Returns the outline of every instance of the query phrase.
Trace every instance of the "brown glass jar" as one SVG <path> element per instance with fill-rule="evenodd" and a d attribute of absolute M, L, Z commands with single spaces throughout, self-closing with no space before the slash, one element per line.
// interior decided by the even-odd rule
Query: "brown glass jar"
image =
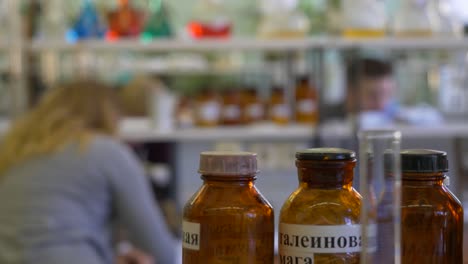
<path fill-rule="evenodd" d="M 257 122 L 261 122 L 264 119 L 265 115 L 264 105 L 260 98 L 259 97 L 256 89 L 250 88 L 244 91 L 243 96 L 243 119 L 245 124 L 249 124 Z"/>
<path fill-rule="evenodd" d="M 221 113 L 222 125 L 238 125 L 242 124 L 242 100 L 240 92 L 238 90 L 230 89 L 225 92 L 223 98 L 223 104 Z"/>
<path fill-rule="evenodd" d="M 201 91 L 201 92 L 197 97 L 195 101 L 195 122 L 197 126 L 202 127 L 212 127 L 218 125 L 220 121 L 221 109 L 221 105 L 220 100 L 216 93 L 212 90 L 206 89 Z"/>
<path fill-rule="evenodd" d="M 284 93 L 284 89 L 278 87 L 274 87 L 272 91 L 269 104 L 269 116 L 272 122 L 279 125 L 285 125 L 289 123 L 291 117 L 290 110 L 286 101 L 286 98 Z"/>
<path fill-rule="evenodd" d="M 298 169 L 299 183 L 299 188 L 291 194 L 283 206 L 280 215 L 278 244 L 281 263 L 359 263 L 360 259 L 361 241 L 360 213 L 361 197 L 352 186 L 353 172 L 356 162 L 355 153 L 349 150 L 333 148 L 319 148 L 296 152 L 296 164 Z"/>
<path fill-rule="evenodd" d="M 447 154 L 441 151 L 418 149 L 406 150 L 401 152 L 402 172 L 402 210 L 401 214 L 402 224 L 402 263 L 411 264 L 415 263 L 434 264 L 461 264 L 463 260 L 463 209 L 460 202 L 443 183 L 447 176 L 448 166 Z"/>
<path fill-rule="evenodd" d="M 318 115 L 318 97 L 316 89 L 309 84 L 308 78 L 302 77 L 299 81 L 296 88 L 296 109 L 295 113 L 296 117 L 296 122 L 302 124 L 310 124 L 315 125 L 318 121 L 319 116 Z"/>
<path fill-rule="evenodd" d="M 272 264 L 274 260 L 274 213 L 272 207 L 257 189 L 254 184 L 257 172 L 256 154 L 245 152 L 202 152 L 200 159 L 200 172 L 204 183 L 197 193 L 187 202 L 183 214 L 183 264 L 192 264 L 239 263 L 246 264 Z"/>

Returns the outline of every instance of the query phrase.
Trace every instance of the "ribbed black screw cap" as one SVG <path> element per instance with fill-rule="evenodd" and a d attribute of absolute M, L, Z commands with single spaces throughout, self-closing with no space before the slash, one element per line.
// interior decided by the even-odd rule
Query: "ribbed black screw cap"
<path fill-rule="evenodd" d="M 410 149 L 401 151 L 401 158 L 402 172 L 440 172 L 448 172 L 448 164 L 447 153 L 442 151 L 426 149 Z"/>

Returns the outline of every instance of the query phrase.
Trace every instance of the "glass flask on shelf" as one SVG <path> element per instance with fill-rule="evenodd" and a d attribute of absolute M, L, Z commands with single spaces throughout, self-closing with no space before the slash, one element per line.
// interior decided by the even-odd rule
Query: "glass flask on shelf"
<path fill-rule="evenodd" d="M 78 16 L 75 21 L 71 29 L 67 33 L 67 41 L 74 42 L 80 39 L 97 38 L 102 38 L 105 33 L 105 27 L 102 21 L 94 3 L 94 0 L 83 0 L 81 9 Z"/>
<path fill-rule="evenodd" d="M 149 41 L 155 38 L 159 38 L 170 37 L 172 34 L 172 30 L 169 19 L 168 10 L 162 0 L 149 0 L 149 9 L 150 11 L 149 18 L 146 23 L 143 33 L 141 35 L 141 39 L 144 41 Z"/>
<path fill-rule="evenodd" d="M 402 170 L 402 205 L 401 209 L 402 241 L 402 263 L 427 263 L 450 264 L 461 264 L 463 260 L 463 209 L 460 202 L 447 187 L 445 182 L 448 170 L 448 161 L 446 152 L 431 150 L 418 149 L 414 150 L 405 150 L 401 152 Z"/>
<path fill-rule="evenodd" d="M 341 0 L 327 0 L 326 21 L 327 21 L 326 25 L 327 25 L 326 31 L 328 35 L 332 35 L 337 36 L 341 34 L 342 28 L 343 18 L 342 20 Z"/>
<path fill-rule="evenodd" d="M 393 33 L 397 36 L 408 37 L 421 37 L 430 36 L 432 32 L 429 5 L 430 0 L 404 0 L 398 2 L 398 7 L 395 12 L 393 20 L 394 21 L 392 29 Z"/>
<path fill-rule="evenodd" d="M 343 22 L 342 20 L 342 33 L 344 37 L 355 38 L 366 38 L 381 37 L 385 36 L 387 24 L 387 16 L 385 0 L 343 0 L 341 3 Z"/>
<path fill-rule="evenodd" d="M 41 1 L 41 14 L 39 30 L 39 38 L 48 40 L 53 41 L 61 40 L 65 39 L 66 34 L 69 26 L 65 10 L 66 1 L 60 0 L 51 0 L 47 1 Z"/>
<path fill-rule="evenodd" d="M 143 28 L 145 17 L 144 12 L 138 9 L 133 6 L 131 0 L 119 0 L 118 3 L 119 3 L 117 8 L 108 13 L 108 22 L 109 28 L 106 37 L 109 41 L 115 40 L 120 38 L 135 37 L 139 36 Z"/>
<path fill-rule="evenodd" d="M 467 80 L 468 80 L 466 54 L 462 53 L 455 53 L 452 59 L 440 66 L 437 73 L 435 73 L 436 77 L 439 82 L 436 84 L 438 88 L 438 106 L 445 116 L 456 117 L 466 117 L 468 113 L 468 88 L 466 85 Z"/>
<path fill-rule="evenodd" d="M 296 165 L 298 170 L 299 186 L 288 198 L 281 209 L 278 240 L 280 263 L 334 263 L 359 264 L 361 247 L 360 242 L 361 231 L 360 218 L 361 197 L 352 185 L 356 160 L 355 153 L 349 150 L 333 148 L 318 148 L 296 152 Z"/>
<path fill-rule="evenodd" d="M 256 29 L 258 23 L 259 15 L 258 10 L 257 1 L 247 0 L 238 0 L 234 1 L 226 1 L 227 7 L 228 12 L 229 10 L 229 16 L 231 20 L 232 26 L 232 35 L 237 37 L 250 38 L 255 37 Z"/>
<path fill-rule="evenodd" d="M 327 15 L 329 0 L 299 0 L 299 8 L 308 18 L 310 22 L 310 34 L 315 35 L 322 35 L 327 33 Z"/>
<path fill-rule="evenodd" d="M 232 26 L 232 22 L 226 9 L 226 4 L 224 0 L 199 0 L 196 4 L 193 12 L 191 21 L 187 25 L 187 31 L 189 35 L 193 38 L 197 39 L 204 38 L 225 38 L 231 36 Z"/>
<path fill-rule="evenodd" d="M 199 172 L 203 181 L 203 185 L 186 204 L 183 211 L 182 264 L 191 264 L 244 263 L 269 264 L 274 263 L 274 211 L 270 204 L 257 189 L 255 183 L 257 172 L 258 174 L 256 153 L 230 151 L 201 152 Z"/>
<path fill-rule="evenodd" d="M 316 88 L 311 85 L 309 79 L 306 76 L 300 77 L 296 87 L 296 112 L 295 110 L 296 118 L 296 122 L 302 124 L 308 124 L 315 125 L 318 121 L 318 96 Z"/>
<path fill-rule="evenodd" d="M 294 38 L 305 37 L 308 33 L 310 29 L 310 22 L 308 18 L 298 7 L 296 1 L 267 0 L 263 0 L 261 3 L 261 17 L 256 34 L 263 38 Z"/>

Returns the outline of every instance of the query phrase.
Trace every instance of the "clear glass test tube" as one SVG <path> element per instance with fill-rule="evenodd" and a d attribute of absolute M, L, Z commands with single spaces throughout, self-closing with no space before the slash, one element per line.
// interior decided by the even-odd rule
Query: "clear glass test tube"
<path fill-rule="evenodd" d="M 369 130 L 358 133 L 360 163 L 359 167 L 360 175 L 360 192 L 363 198 L 361 212 L 362 238 L 362 245 L 361 264 L 371 264 L 375 263 L 384 264 L 400 264 L 401 229 L 400 225 L 401 187 L 400 149 L 401 139 L 401 132 L 392 130 Z"/>

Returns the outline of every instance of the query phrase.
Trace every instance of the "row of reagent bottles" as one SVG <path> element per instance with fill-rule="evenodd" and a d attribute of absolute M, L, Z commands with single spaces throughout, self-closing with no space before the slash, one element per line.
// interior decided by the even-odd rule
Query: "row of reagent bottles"
<path fill-rule="evenodd" d="M 202 176 L 203 185 L 185 205 L 183 219 L 183 264 L 243 263 L 252 264 L 274 263 L 275 255 L 274 243 L 275 235 L 273 208 L 258 190 L 254 184 L 258 172 L 256 154 L 245 152 L 201 152 L 199 172 Z M 298 169 L 299 187 L 291 194 L 282 207 L 279 218 L 278 247 L 279 263 L 309 264 L 316 263 L 362 263 L 360 257 L 362 246 L 360 217 L 362 196 L 352 187 L 355 166 L 357 161 L 355 152 L 346 149 L 330 148 L 318 148 L 296 152 L 296 165 Z M 462 263 L 463 208 L 458 200 L 448 189 L 444 183 L 448 169 L 446 152 L 427 150 L 407 150 L 401 152 L 402 169 L 401 238 L 401 263 L 430 263 L 455 264 Z"/>

